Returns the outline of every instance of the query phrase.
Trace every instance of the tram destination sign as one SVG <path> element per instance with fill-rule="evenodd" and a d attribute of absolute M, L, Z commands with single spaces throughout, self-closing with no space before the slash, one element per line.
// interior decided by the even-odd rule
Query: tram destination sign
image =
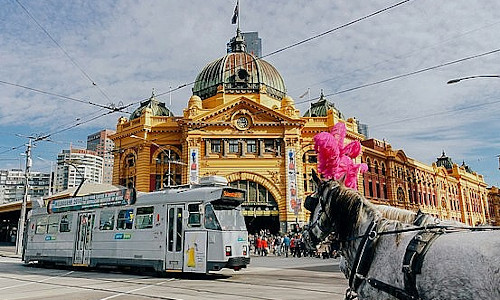
<path fill-rule="evenodd" d="M 135 196 L 136 194 L 134 189 L 121 189 L 119 190 L 101 193 L 91 194 L 83 196 L 49 200 L 47 207 L 47 213 L 53 213 L 71 211 L 84 210 L 103 207 L 114 206 L 129 205 L 135 203 Z"/>

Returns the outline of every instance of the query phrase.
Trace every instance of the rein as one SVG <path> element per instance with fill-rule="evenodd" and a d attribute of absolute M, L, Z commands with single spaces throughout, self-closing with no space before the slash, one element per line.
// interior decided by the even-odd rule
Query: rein
<path fill-rule="evenodd" d="M 368 236 L 374 238 L 384 235 L 397 234 L 407 232 L 438 229 L 447 230 L 459 231 L 460 230 L 478 231 L 495 230 L 500 230 L 500 226 L 491 227 L 473 227 L 450 225 L 424 225 L 426 226 L 421 226 L 394 230 L 378 232 L 376 231 L 366 232 L 365 234 L 356 236 L 350 237 L 344 240 L 337 240 L 340 242 L 348 242 L 356 240 Z"/>

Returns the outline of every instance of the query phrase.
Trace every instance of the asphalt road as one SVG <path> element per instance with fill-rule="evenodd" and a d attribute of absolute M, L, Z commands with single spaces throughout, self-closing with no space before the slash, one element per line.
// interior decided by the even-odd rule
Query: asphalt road
<path fill-rule="evenodd" d="M 240 271 L 225 270 L 205 276 L 198 276 L 179 274 L 169 274 L 163 277 L 145 273 L 134 273 L 130 271 L 76 269 L 72 268 L 53 268 L 49 269 L 23 265 L 17 257 L 0 257 L 0 300 L 31 299 L 75 300 L 139 299 L 284 299 L 344 299 L 344 293 L 347 286 L 347 281 L 338 269 L 338 260 L 330 259 L 326 260 L 314 258 L 253 257 L 249 267 Z"/>

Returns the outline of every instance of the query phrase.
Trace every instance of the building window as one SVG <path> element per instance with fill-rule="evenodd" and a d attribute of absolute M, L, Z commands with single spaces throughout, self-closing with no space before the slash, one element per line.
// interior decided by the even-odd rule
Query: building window
<path fill-rule="evenodd" d="M 376 184 L 376 194 L 377 198 L 380 198 L 380 184 L 378 181 Z"/>
<path fill-rule="evenodd" d="M 252 139 L 248 140 L 247 141 L 247 153 L 256 153 L 257 151 L 257 149 L 256 140 Z"/>
<path fill-rule="evenodd" d="M 126 166 L 129 167 L 134 167 L 135 165 L 135 156 L 133 154 L 129 154 L 126 158 Z"/>
<path fill-rule="evenodd" d="M 264 141 L 264 145 L 265 153 L 274 153 L 276 152 L 274 140 L 272 139 L 265 139 Z"/>
<path fill-rule="evenodd" d="M 386 174 L 385 164 L 383 163 L 382 162 L 381 167 L 382 175 L 385 176 Z"/>
<path fill-rule="evenodd" d="M 238 153 L 239 151 L 239 144 L 238 140 L 234 139 L 230 139 L 229 142 L 229 153 Z"/>
<path fill-rule="evenodd" d="M 373 197 L 373 190 L 372 181 L 370 181 L 368 182 L 369 192 L 369 196 L 372 197 Z"/>
<path fill-rule="evenodd" d="M 211 152 L 214 153 L 220 153 L 221 151 L 221 140 L 219 139 L 215 139 L 211 140 Z"/>

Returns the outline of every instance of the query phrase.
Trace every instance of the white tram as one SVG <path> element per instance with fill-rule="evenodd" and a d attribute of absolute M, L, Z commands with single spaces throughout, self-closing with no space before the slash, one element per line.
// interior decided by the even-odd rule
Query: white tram
<path fill-rule="evenodd" d="M 151 268 L 160 272 L 167 271 L 206 273 L 226 268 L 238 270 L 247 266 L 250 261 L 248 234 L 240 209 L 245 197 L 245 191 L 227 186 L 227 182 L 224 178 L 212 176 L 201 180 L 199 185 L 184 186 L 148 193 L 134 193 L 122 188 L 102 193 L 60 199 L 54 198 L 48 201 L 47 207 L 34 208 L 28 221 L 23 259 L 25 263 L 53 264 L 94 267 L 105 266 L 123 266 L 139 268 Z"/>

